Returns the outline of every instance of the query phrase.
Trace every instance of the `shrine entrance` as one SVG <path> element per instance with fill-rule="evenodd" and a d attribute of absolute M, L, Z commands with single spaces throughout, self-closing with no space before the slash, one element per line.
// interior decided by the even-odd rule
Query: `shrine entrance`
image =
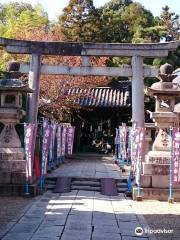
<path fill-rule="evenodd" d="M 75 143 L 74 150 L 82 152 L 92 152 L 108 154 L 114 152 L 114 144 L 115 128 L 117 128 L 121 122 L 131 124 L 131 82 L 129 81 L 118 81 L 115 86 L 100 87 L 92 88 L 83 98 L 75 100 L 81 107 L 79 110 L 74 109 L 71 117 L 72 123 L 75 127 Z M 70 93 L 74 91 L 73 88 Z"/>
<path fill-rule="evenodd" d="M 170 51 L 176 50 L 180 42 L 155 43 L 139 44 L 107 44 L 85 43 L 55 42 L 47 42 L 29 41 L 0 38 L 0 46 L 4 48 L 8 53 L 21 54 L 31 54 L 31 60 L 30 64 L 21 64 L 20 69 L 20 73 L 29 73 L 29 86 L 34 92 L 29 94 L 28 117 L 28 122 L 33 123 L 37 122 L 37 118 L 39 98 L 40 76 L 41 74 L 62 75 L 104 76 L 121 77 L 128 77 L 132 79 L 132 121 L 137 123 L 140 126 L 144 126 L 144 78 L 149 77 L 156 77 L 158 74 L 158 68 L 151 67 L 143 64 L 143 59 L 145 58 L 166 57 Z M 41 55 L 51 55 L 74 56 L 82 56 L 82 66 L 78 67 L 46 65 L 41 65 Z M 112 57 L 116 56 L 131 57 L 131 65 L 119 67 L 91 67 L 90 56 L 100 57 L 105 56 Z"/>

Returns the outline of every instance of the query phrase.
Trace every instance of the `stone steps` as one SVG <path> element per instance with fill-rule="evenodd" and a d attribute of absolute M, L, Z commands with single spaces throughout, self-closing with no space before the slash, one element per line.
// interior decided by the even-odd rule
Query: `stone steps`
<path fill-rule="evenodd" d="M 118 182 L 116 183 L 117 187 L 126 187 L 127 186 L 127 182 Z"/>
<path fill-rule="evenodd" d="M 78 190 L 95 191 L 100 192 L 101 190 L 101 186 L 100 179 L 88 178 L 73 178 L 71 184 L 71 190 Z"/>
<path fill-rule="evenodd" d="M 117 188 L 117 192 L 120 193 L 125 193 L 127 191 L 127 187 L 125 188 Z"/>
<path fill-rule="evenodd" d="M 86 186 L 85 185 L 83 186 L 71 186 L 71 190 L 77 190 L 92 191 L 101 192 L 101 187 Z"/>
<path fill-rule="evenodd" d="M 79 190 L 92 191 L 101 192 L 101 184 L 100 179 L 92 178 L 87 178 L 73 177 L 72 179 L 71 186 L 71 190 Z M 125 193 L 127 190 L 127 179 L 123 178 L 121 179 L 116 179 L 116 185 L 118 194 L 119 193 Z M 55 187 L 57 179 L 57 177 L 52 177 L 50 178 L 46 178 L 45 182 L 46 186 L 46 190 L 53 190 Z"/>
<path fill-rule="evenodd" d="M 74 186 L 88 186 L 99 187 L 100 186 L 100 182 L 86 181 L 73 181 L 72 184 Z"/>
<path fill-rule="evenodd" d="M 123 179 L 118 179 L 116 180 L 117 192 L 120 193 L 125 193 L 127 190 L 127 179 L 125 178 L 121 178 Z"/>

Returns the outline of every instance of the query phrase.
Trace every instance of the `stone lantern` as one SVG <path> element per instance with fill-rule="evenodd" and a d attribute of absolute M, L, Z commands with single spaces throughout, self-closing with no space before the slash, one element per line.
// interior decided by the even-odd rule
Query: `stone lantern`
<path fill-rule="evenodd" d="M 22 108 L 22 94 L 32 92 L 32 90 L 25 84 L 20 80 L 14 79 L 8 79 L 6 80 L 0 80 L 0 121 L 3 126 L 2 130 L 0 133 L 0 190 L 6 184 L 11 185 L 20 184 L 24 184 L 25 173 L 25 169 L 24 150 L 18 135 L 14 126 L 19 123 L 21 119 L 25 116 L 26 112 Z"/>
<path fill-rule="evenodd" d="M 180 86 L 172 81 L 177 75 L 172 75 L 173 70 L 172 66 L 168 64 L 165 64 L 160 67 L 160 72 L 158 76 L 160 82 L 155 83 L 148 89 L 148 93 L 155 98 L 155 112 L 151 113 L 151 119 L 155 122 L 155 126 L 157 130 L 157 135 L 153 144 L 152 150 L 148 152 L 142 165 L 141 186 L 143 189 L 144 197 L 157 199 L 162 200 L 167 200 L 167 197 L 169 185 L 169 169 L 171 144 L 170 139 L 170 127 L 176 126 L 179 121 L 179 114 L 174 111 L 176 100 L 180 95 Z"/>

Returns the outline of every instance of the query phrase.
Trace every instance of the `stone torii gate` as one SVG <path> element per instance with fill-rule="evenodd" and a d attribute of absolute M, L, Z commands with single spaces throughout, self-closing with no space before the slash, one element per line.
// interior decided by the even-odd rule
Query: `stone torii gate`
<path fill-rule="evenodd" d="M 132 78 L 132 121 L 136 122 L 140 126 L 144 126 L 144 77 L 156 77 L 158 74 L 158 69 L 143 65 L 143 58 L 167 57 L 169 51 L 173 51 L 179 46 L 180 42 L 155 43 L 141 44 L 120 44 L 82 43 L 60 42 L 48 42 L 16 40 L 12 39 L 0 38 L 0 44 L 8 53 L 17 54 L 31 54 L 31 60 L 30 64 L 21 64 L 20 72 L 25 73 L 29 73 L 29 87 L 35 91 L 29 96 L 29 111 L 28 120 L 33 123 L 37 121 L 40 80 L 40 74 L 80 75 L 105 76 L 128 77 Z M 78 67 L 46 65 L 41 65 L 41 55 L 51 55 L 74 56 L 82 56 L 82 66 Z M 131 57 L 131 66 L 115 67 L 93 67 L 92 68 L 89 57 L 94 56 L 121 57 L 119 56 L 127 57 Z"/>

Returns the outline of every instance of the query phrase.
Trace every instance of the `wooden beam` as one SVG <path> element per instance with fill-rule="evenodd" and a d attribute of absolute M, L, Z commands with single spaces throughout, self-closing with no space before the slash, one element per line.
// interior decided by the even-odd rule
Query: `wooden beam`
<path fill-rule="evenodd" d="M 118 67 L 86 67 L 84 66 L 78 67 L 60 66 L 50 65 L 41 65 L 41 74 L 54 75 L 67 75 L 92 76 L 105 76 L 120 77 L 118 76 L 125 77 L 131 77 L 132 75 L 132 70 L 130 66 Z M 158 74 L 159 69 L 152 67 L 144 66 L 143 69 L 143 76 L 146 77 L 156 77 Z M 20 72 L 25 73 L 29 73 L 30 65 L 28 64 L 21 64 L 20 67 Z"/>

